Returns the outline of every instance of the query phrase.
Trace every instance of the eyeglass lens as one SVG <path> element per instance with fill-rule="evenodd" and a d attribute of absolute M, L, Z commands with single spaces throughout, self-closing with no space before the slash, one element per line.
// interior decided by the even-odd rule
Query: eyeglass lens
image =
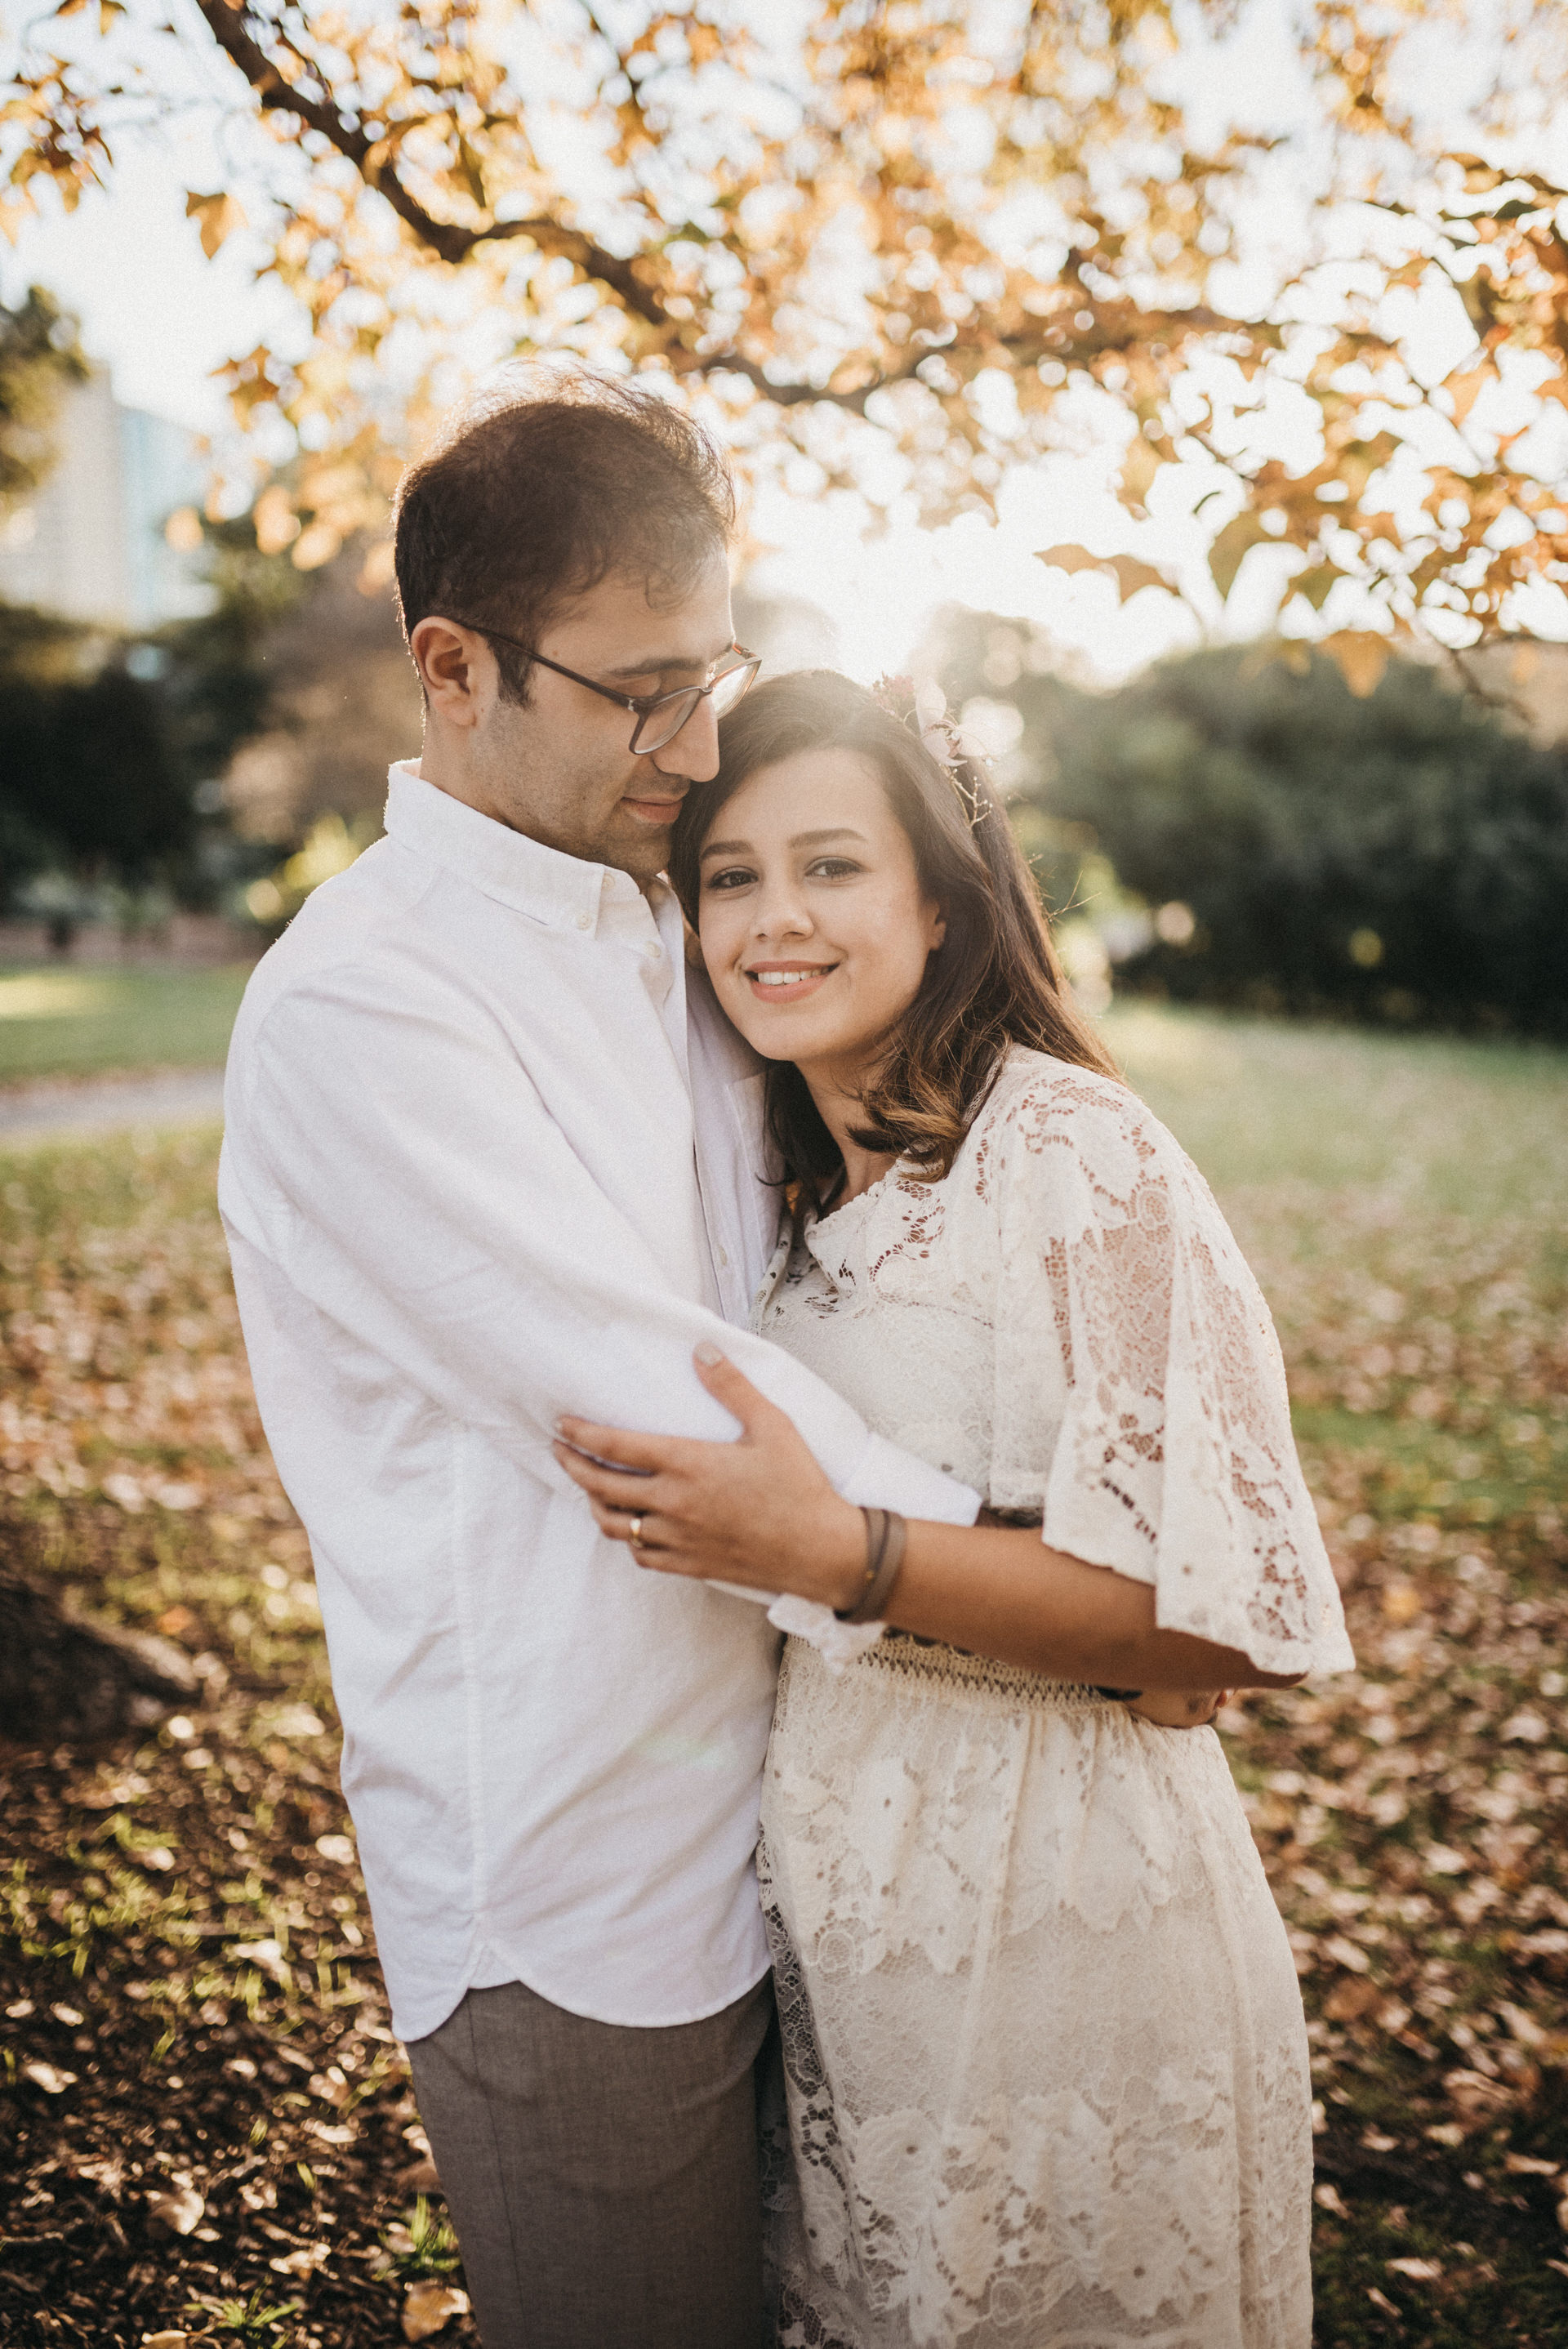
<path fill-rule="evenodd" d="M 703 688 L 694 688 L 663 698 L 639 720 L 629 747 L 633 753 L 645 755 L 666 746 L 689 720 L 704 696 Z M 719 678 L 707 691 L 716 718 L 724 716 L 738 703 L 756 676 L 758 663 L 746 660 Z"/>

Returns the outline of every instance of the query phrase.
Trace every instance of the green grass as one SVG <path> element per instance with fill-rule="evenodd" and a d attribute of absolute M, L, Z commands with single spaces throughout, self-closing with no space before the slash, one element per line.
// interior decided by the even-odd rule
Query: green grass
<path fill-rule="evenodd" d="M 1351 1189 L 1398 1207 L 1482 1216 L 1542 1215 L 1562 1197 L 1568 1151 L 1568 1052 L 1548 1047 L 1289 1025 L 1130 1001 L 1115 1006 L 1103 1023 L 1105 1037 L 1126 1075 L 1222 1193 L 1283 1182 L 1330 1193 Z"/>
<path fill-rule="evenodd" d="M 0 1085 L 54 1076 L 88 1075 L 108 1071 L 222 1065 L 250 967 L 236 964 L 217 968 L 147 968 L 132 967 L 55 965 L 0 968 Z"/>

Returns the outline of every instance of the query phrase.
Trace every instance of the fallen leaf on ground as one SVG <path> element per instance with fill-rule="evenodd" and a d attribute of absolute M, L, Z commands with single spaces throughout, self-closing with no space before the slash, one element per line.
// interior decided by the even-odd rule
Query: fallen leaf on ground
<path fill-rule="evenodd" d="M 409 2285 L 402 2315 L 402 2329 L 406 2340 L 412 2344 L 433 2336 L 443 2330 L 453 2318 L 467 2314 L 470 2306 L 468 2295 L 459 2288 L 425 2279 Z"/>
<path fill-rule="evenodd" d="M 330 2254 L 331 2246 L 324 2242 L 317 2242 L 269 2261 L 268 2265 L 274 2272 L 302 2278 L 311 2275 L 325 2264 Z"/>
<path fill-rule="evenodd" d="M 284 1989 L 293 1988 L 293 1978 L 277 1940 L 270 1940 L 232 1944 L 228 1953 L 232 1958 L 253 1965 Z"/>
<path fill-rule="evenodd" d="M 22 2075 L 50 2095 L 59 2095 L 68 2086 L 77 2084 L 77 2075 L 69 2071 L 59 2069 L 41 2060 L 34 2059 L 26 2062 L 21 2066 Z"/>
<path fill-rule="evenodd" d="M 168 2190 L 150 2190 L 146 2197 L 150 2216 L 179 2236 L 189 2236 L 194 2231 L 205 2212 L 205 2199 L 190 2180 L 176 2179 Z"/>

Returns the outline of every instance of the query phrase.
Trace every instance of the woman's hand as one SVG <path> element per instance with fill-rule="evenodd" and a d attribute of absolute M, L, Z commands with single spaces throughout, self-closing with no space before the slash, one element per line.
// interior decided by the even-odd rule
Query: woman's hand
<path fill-rule="evenodd" d="M 562 1417 L 554 1454 L 559 1464 L 589 1497 L 596 1522 L 606 1536 L 627 1543 L 637 1564 L 666 1572 L 803 1596 L 839 1609 L 852 1604 L 864 1581 L 865 1534 L 861 1512 L 838 1496 L 789 1416 L 770 1402 L 715 1348 L 704 1344 L 693 1357 L 704 1387 L 740 1423 L 741 1436 L 733 1444 L 648 1435 Z M 624 1469 L 605 1468 L 580 1456 L 584 1451 L 624 1464 Z"/>

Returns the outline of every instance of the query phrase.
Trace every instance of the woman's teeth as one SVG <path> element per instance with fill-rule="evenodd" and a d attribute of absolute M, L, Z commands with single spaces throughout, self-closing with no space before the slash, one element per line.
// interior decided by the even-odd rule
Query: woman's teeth
<path fill-rule="evenodd" d="M 787 988 L 823 975 L 827 967 L 789 971 L 759 971 L 749 974 L 758 984 L 772 988 Z"/>

